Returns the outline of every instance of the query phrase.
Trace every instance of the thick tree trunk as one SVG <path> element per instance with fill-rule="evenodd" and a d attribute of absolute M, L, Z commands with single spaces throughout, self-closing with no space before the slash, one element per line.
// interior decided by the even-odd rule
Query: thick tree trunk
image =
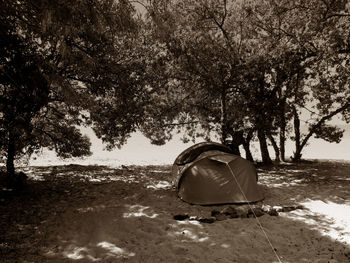
<path fill-rule="evenodd" d="M 231 149 L 232 153 L 236 155 L 241 156 L 240 150 L 238 145 L 232 144 L 228 144 L 227 146 Z"/>
<path fill-rule="evenodd" d="M 250 160 L 248 161 L 254 162 L 254 161 L 250 148 L 250 142 L 246 142 L 246 140 L 243 144 L 243 145 L 246 155 L 245 155 L 247 160 Z"/>
<path fill-rule="evenodd" d="M 267 144 L 266 137 L 264 130 L 260 129 L 258 129 L 258 136 L 260 147 L 261 155 L 263 164 L 271 164 L 272 162 L 271 158 L 270 157 Z"/>
<path fill-rule="evenodd" d="M 15 172 L 14 160 L 15 158 L 15 143 L 14 138 L 12 133 L 10 131 L 8 140 L 7 157 L 6 166 L 7 174 L 9 177 L 10 178 L 14 176 Z"/>
<path fill-rule="evenodd" d="M 282 127 L 281 127 L 279 139 L 280 139 L 279 144 L 280 144 L 279 148 L 279 152 L 280 156 L 279 159 L 283 162 L 285 162 L 286 158 L 285 157 L 285 143 L 286 139 L 285 134 L 285 127 L 282 131 Z"/>
<path fill-rule="evenodd" d="M 245 139 L 243 136 L 243 144 L 242 142 L 246 155 L 246 159 L 252 162 L 254 162 L 254 161 L 250 148 L 250 143 L 253 137 L 254 131 L 252 128 L 248 133 L 248 134 Z"/>
<path fill-rule="evenodd" d="M 295 151 L 292 158 L 293 161 L 299 161 L 301 158 L 301 149 L 302 151 L 300 140 L 300 121 L 298 113 L 295 106 L 293 106 L 294 122 L 294 128 L 295 146 Z"/>
<path fill-rule="evenodd" d="M 280 150 L 275 140 L 271 134 L 268 134 L 268 137 L 274 149 L 275 153 L 275 160 L 276 162 L 280 162 Z"/>
<path fill-rule="evenodd" d="M 243 131 L 234 131 L 236 132 L 231 132 L 230 134 L 232 138 L 232 141 L 228 145 L 231 149 L 234 154 L 241 156 L 240 150 L 239 147 L 241 145 L 244 143 Z"/>

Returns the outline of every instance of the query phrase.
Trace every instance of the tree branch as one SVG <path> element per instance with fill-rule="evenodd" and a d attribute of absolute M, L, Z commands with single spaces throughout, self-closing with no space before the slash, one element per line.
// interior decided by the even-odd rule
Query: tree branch
<path fill-rule="evenodd" d="M 326 16 L 326 20 L 327 20 L 334 17 L 350 17 L 350 13 L 336 13 Z"/>
<path fill-rule="evenodd" d="M 316 124 L 312 125 L 311 130 L 310 128 L 309 132 L 303 140 L 301 144 L 301 149 L 305 146 L 307 142 L 310 138 L 316 131 L 319 128 L 324 124 L 324 122 L 330 119 L 334 116 L 350 108 L 350 99 L 348 99 L 347 103 L 346 103 L 342 106 L 329 114 L 321 118 Z"/>

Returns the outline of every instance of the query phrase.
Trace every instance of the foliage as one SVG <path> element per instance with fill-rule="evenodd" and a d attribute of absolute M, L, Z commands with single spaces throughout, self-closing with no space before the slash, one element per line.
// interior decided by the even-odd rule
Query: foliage
<path fill-rule="evenodd" d="M 10 175 L 14 172 L 13 160 L 23 154 L 30 154 L 42 147 L 53 149 L 63 158 L 88 155 L 90 144 L 88 138 L 79 131 L 78 126 L 91 123 L 102 134 L 108 134 L 100 126 L 106 123 L 106 118 L 96 118 L 99 112 L 108 111 L 105 106 L 112 100 L 116 121 L 122 123 L 132 105 L 125 101 L 137 101 L 134 96 L 135 89 L 128 89 L 130 80 L 138 77 L 132 77 L 133 70 L 128 69 L 134 57 L 129 55 L 132 44 L 129 36 L 138 29 L 132 13 L 133 9 L 127 1 L 75 1 L 63 0 L 56 2 L 41 0 L 43 1 L 31 1 L 1 2 L 1 56 L 0 60 L 1 76 L 0 90 L 1 94 L 1 150 L 7 155 L 7 168 Z M 119 128 L 126 130 L 136 120 L 133 115 L 131 119 L 126 117 L 128 124 Z M 116 102 L 123 101 L 119 106 Z"/>
<path fill-rule="evenodd" d="M 182 132 L 184 141 L 193 140 L 200 136 L 209 141 L 215 137 L 226 144 L 230 139 L 235 149 L 243 143 L 248 159 L 250 141 L 258 136 L 263 162 L 271 162 L 267 138 L 274 147 L 277 160 L 285 160 L 284 145 L 288 137 L 295 140 L 295 160 L 300 159 L 302 150 L 313 135 L 337 143 L 342 135 L 342 131 L 326 123 L 339 113 L 349 122 L 349 54 L 349 4 L 344 0 L 278 1 L 267 0 L 259 1 L 166 1 L 162 0 L 136 1 L 144 6 L 146 13 L 138 16 L 134 1 L 93 0 L 25 1 L 20 0 L 0 2 L 0 93 L 0 151 L 6 153 L 10 170 L 13 159 L 24 153 L 30 154 L 44 147 L 54 148 L 61 157 L 89 155 L 89 141 L 77 130 L 79 125 L 91 125 L 96 134 L 110 149 L 122 146 L 133 132 L 140 130 L 155 144 L 162 144 L 171 139 L 174 132 Z M 300 117 L 307 111 L 311 114 L 307 121 L 308 133 L 301 134 Z"/>
<path fill-rule="evenodd" d="M 222 142 L 240 132 L 251 135 L 253 131 L 258 131 L 260 144 L 265 145 L 268 136 L 276 151 L 276 158 L 284 160 L 284 144 L 287 138 L 297 138 L 292 135 L 293 119 L 298 118 L 301 112 L 308 110 L 308 105 L 314 105 L 309 123 L 309 133 L 299 136 L 296 152 L 300 152 L 311 136 L 315 135 L 336 142 L 341 136 L 341 131 L 330 129 L 326 122 L 336 114 L 341 113 L 348 117 L 349 86 L 347 77 L 348 45 L 346 37 L 349 22 L 348 6 L 345 1 L 327 1 L 315 0 L 304 3 L 300 1 L 282 1 L 278 2 L 267 0 L 230 3 L 226 1 L 150 1 L 148 7 L 151 29 L 156 42 L 162 43 L 166 54 L 166 80 L 162 79 L 162 86 L 156 97 L 160 101 L 169 95 L 169 86 L 174 89 L 170 92 L 173 98 L 157 112 L 156 116 L 162 116 L 162 121 L 156 121 L 150 134 L 154 137 L 161 138 L 161 143 L 170 138 L 169 134 L 177 127 L 185 127 L 185 137 L 193 138 L 204 135 L 209 139 L 212 132 L 218 135 Z M 263 146 L 265 161 L 269 161 L 268 151 Z M 279 133 L 279 147 L 275 137 Z M 293 129 L 300 133 L 300 126 Z M 336 72 L 329 75 L 329 71 Z"/>

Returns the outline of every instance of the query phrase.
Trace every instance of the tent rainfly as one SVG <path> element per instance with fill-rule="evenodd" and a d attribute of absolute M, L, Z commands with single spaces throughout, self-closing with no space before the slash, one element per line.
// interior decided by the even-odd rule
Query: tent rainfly
<path fill-rule="evenodd" d="M 204 142 L 192 146 L 181 153 L 176 159 L 173 165 L 172 173 L 176 179 L 177 193 L 180 199 L 191 204 L 206 205 L 234 203 L 241 203 L 256 202 L 262 200 L 263 196 L 257 184 L 257 174 L 253 164 L 239 156 L 230 153 L 230 149 L 224 145 L 218 143 L 208 142 Z"/>

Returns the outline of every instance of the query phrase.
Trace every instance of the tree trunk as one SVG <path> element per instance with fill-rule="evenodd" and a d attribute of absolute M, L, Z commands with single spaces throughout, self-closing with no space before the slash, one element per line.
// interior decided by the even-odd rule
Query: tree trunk
<path fill-rule="evenodd" d="M 298 113 L 295 106 L 293 106 L 294 122 L 295 143 L 295 151 L 292 158 L 293 161 L 299 161 L 301 158 L 301 149 L 302 151 L 300 140 L 300 121 Z"/>
<path fill-rule="evenodd" d="M 13 132 L 9 132 L 8 144 L 7 153 L 7 157 L 6 166 L 7 174 L 9 177 L 10 178 L 14 176 L 15 172 L 14 160 L 15 158 L 15 144 L 14 137 L 12 133 Z"/>
<path fill-rule="evenodd" d="M 293 157 L 293 161 L 297 161 L 301 159 L 301 153 L 303 149 L 306 145 L 308 141 L 311 137 L 316 131 L 318 129 L 328 120 L 329 120 L 333 117 L 339 113 L 344 111 L 350 108 L 350 102 L 348 102 L 344 104 L 344 105 L 333 111 L 327 115 L 321 118 L 316 124 L 312 125 L 307 134 L 304 138 L 302 142 L 301 143 L 300 136 L 300 121 L 297 113 L 295 107 L 294 108 L 294 121 L 295 131 L 296 129 L 296 125 L 298 125 L 298 129 L 295 135 L 296 139 L 296 152 L 295 152 Z"/>
<path fill-rule="evenodd" d="M 260 150 L 263 164 L 270 164 L 273 162 L 272 161 L 269 154 L 268 148 L 265 131 L 266 131 L 266 110 L 267 110 L 265 105 L 264 105 L 266 100 L 265 83 L 265 65 L 260 65 L 260 74 L 258 74 L 257 79 L 258 82 L 256 94 L 260 101 L 257 101 L 257 105 L 256 106 L 257 110 L 255 113 L 257 116 L 255 120 L 255 126 L 257 130 L 257 135 L 259 142 L 260 146 Z"/>
<path fill-rule="evenodd" d="M 224 145 L 226 141 L 228 134 L 227 112 L 226 95 L 226 91 L 225 87 L 222 87 L 221 96 L 221 103 L 220 108 L 221 114 L 220 118 L 221 128 L 221 141 Z"/>
<path fill-rule="evenodd" d="M 271 164 L 272 162 L 271 158 L 270 157 L 268 149 L 267 144 L 266 138 L 265 131 L 261 129 L 258 129 L 258 137 L 260 146 L 262 161 L 265 164 Z"/>
<path fill-rule="evenodd" d="M 228 145 L 231 149 L 234 154 L 241 156 L 241 155 L 240 151 L 239 146 L 243 144 L 244 140 L 243 133 L 243 131 L 231 131 L 230 136 L 231 134 L 232 140 Z"/>
<path fill-rule="evenodd" d="M 285 106 L 285 101 L 282 102 L 280 113 L 280 123 L 279 142 L 279 159 L 284 162 L 285 162 L 285 150 L 286 132 L 286 125 Z"/>
<path fill-rule="evenodd" d="M 233 154 L 240 156 L 241 156 L 240 150 L 238 145 L 232 144 L 231 143 L 227 145 L 231 150 Z"/>
<path fill-rule="evenodd" d="M 275 160 L 276 162 L 280 162 L 280 150 L 275 140 L 271 134 L 268 134 L 268 137 L 274 149 L 275 153 Z"/>
<path fill-rule="evenodd" d="M 243 145 L 246 155 L 246 159 L 252 162 L 254 162 L 254 160 L 252 154 L 250 150 L 250 142 L 244 142 Z"/>
<path fill-rule="evenodd" d="M 283 162 L 285 162 L 286 158 L 285 157 L 285 143 L 286 139 L 285 134 L 285 126 L 283 130 L 281 126 L 279 137 L 280 141 L 279 142 L 280 146 L 279 147 L 279 153 L 280 155 L 279 159 Z"/>
<path fill-rule="evenodd" d="M 247 138 L 242 138 L 244 139 L 242 144 L 243 144 L 244 149 L 246 154 L 246 159 L 252 162 L 254 162 L 254 161 L 250 148 L 250 143 L 253 137 L 253 133 L 254 133 L 253 129 L 251 129 L 246 137 Z"/>

